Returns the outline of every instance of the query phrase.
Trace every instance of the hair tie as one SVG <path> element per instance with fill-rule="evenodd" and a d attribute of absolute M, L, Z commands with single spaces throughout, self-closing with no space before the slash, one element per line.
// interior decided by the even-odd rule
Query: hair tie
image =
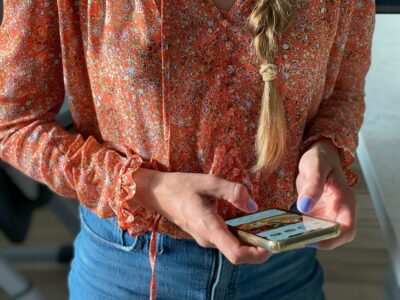
<path fill-rule="evenodd" d="M 265 82 L 274 80 L 276 78 L 277 72 L 277 66 L 274 64 L 262 64 L 259 71 L 260 75 L 262 75 L 263 79 Z"/>

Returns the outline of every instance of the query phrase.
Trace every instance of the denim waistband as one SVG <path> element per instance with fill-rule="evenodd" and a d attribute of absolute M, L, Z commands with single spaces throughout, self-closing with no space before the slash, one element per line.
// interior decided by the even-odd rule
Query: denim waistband
<path fill-rule="evenodd" d="M 82 205 L 80 205 L 79 210 L 80 213 L 81 229 L 88 233 L 89 237 L 106 246 L 116 248 L 125 251 L 139 251 L 148 245 L 150 239 L 151 231 L 149 230 L 145 233 L 133 237 L 125 230 L 120 229 L 116 217 L 106 218 L 101 218 Z M 157 242 L 157 248 L 158 252 L 162 252 L 161 237 Z"/>
<path fill-rule="evenodd" d="M 79 207 L 81 224 L 81 228 L 90 234 L 91 238 L 96 239 L 97 241 L 109 246 L 120 249 L 124 251 L 139 251 L 144 248 L 148 248 L 151 235 L 151 230 L 149 229 L 146 233 L 137 235 L 138 236 L 133 237 L 125 230 L 121 230 L 118 225 L 117 219 L 116 217 L 106 218 L 101 218 L 96 215 L 87 208 L 81 205 Z M 165 234 L 157 232 L 157 253 L 160 254 L 164 251 L 163 242 Z M 290 208 L 291 211 L 298 212 L 298 211 L 295 201 Z"/>

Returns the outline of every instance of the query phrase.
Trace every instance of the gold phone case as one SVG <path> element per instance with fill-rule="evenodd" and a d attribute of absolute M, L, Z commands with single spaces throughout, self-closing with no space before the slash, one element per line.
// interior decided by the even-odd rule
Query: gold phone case
<path fill-rule="evenodd" d="M 298 236 L 294 236 L 283 240 L 278 240 L 276 241 L 267 239 L 245 231 L 236 229 L 232 226 L 228 225 L 228 228 L 239 238 L 243 241 L 255 246 L 259 246 L 265 248 L 273 253 L 277 253 L 289 250 L 301 248 L 305 247 L 308 244 L 332 238 L 338 236 L 341 232 L 340 228 L 340 224 L 336 222 L 315 217 L 307 216 L 307 217 L 315 219 L 322 220 L 326 222 L 333 223 L 331 227 L 326 228 L 315 231 L 306 232 Z M 282 209 L 278 210 L 284 212 L 303 216 L 302 214 L 295 212 Z"/>

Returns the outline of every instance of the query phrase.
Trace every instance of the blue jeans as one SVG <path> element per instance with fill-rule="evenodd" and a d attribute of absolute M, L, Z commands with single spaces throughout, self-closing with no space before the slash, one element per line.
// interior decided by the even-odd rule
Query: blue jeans
<path fill-rule="evenodd" d="M 157 299 L 227 299 L 231 300 L 285 299 L 308 300 L 325 299 L 323 291 L 323 271 L 316 257 L 316 249 L 312 248 L 298 249 L 272 255 L 264 264 L 231 264 L 220 251 L 214 248 L 204 248 L 197 244 L 195 240 L 174 239 L 165 234 L 157 233 L 157 260 L 156 267 L 157 289 Z M 115 218 L 101 219 L 85 208 L 81 206 L 81 230 L 74 243 L 75 254 L 68 278 L 70 299 L 88 300 L 97 299 L 149 299 L 149 290 L 151 275 L 151 269 L 148 252 L 151 231 L 133 238 L 125 231 L 119 230 Z"/>

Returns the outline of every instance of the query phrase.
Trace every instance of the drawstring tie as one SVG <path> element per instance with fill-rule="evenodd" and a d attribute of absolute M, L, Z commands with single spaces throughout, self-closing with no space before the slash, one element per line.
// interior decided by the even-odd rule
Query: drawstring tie
<path fill-rule="evenodd" d="M 156 256 L 157 250 L 156 252 L 157 241 L 156 243 L 157 230 L 159 222 L 162 216 L 161 214 L 157 213 L 157 214 L 153 223 L 152 224 L 152 230 L 149 247 L 149 255 L 151 267 L 152 275 L 151 274 L 150 293 L 150 300 L 155 300 L 156 298 L 156 279 L 155 270 Z"/>

